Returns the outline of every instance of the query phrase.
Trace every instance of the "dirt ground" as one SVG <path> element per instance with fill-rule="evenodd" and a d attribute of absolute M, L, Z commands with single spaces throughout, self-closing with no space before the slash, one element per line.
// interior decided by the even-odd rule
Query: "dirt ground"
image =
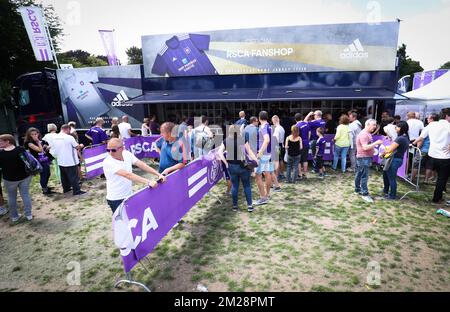
<path fill-rule="evenodd" d="M 152 291 L 196 291 L 200 283 L 211 291 L 450 291 L 450 219 L 436 213 L 438 206 L 430 203 L 433 187 L 423 185 L 423 192 L 409 194 L 403 201 L 386 201 L 381 198 L 382 179 L 380 172 L 372 171 L 369 182 L 369 188 L 376 201 L 369 205 L 353 192 L 353 174 L 331 174 L 322 181 L 310 173 L 308 180 L 292 185 L 282 184 L 283 191 L 271 194 L 269 205 L 258 206 L 252 214 L 246 212 L 242 193 L 240 197 L 241 211 L 231 212 L 231 198 L 225 194 L 226 187 L 223 181 L 184 217 L 182 223 L 171 231 L 145 260 L 133 270 L 135 279 L 148 285 Z M 124 276 L 119 252 L 112 242 L 111 212 L 105 201 L 105 180 L 98 178 L 84 183 L 83 188 L 89 195 L 78 199 L 60 194 L 48 198 L 40 194 L 38 178 L 34 176 L 32 190 L 34 220 L 10 227 L 7 215 L 0 220 L 0 291 L 141 291 L 135 286 L 112 287 L 115 282 Z M 400 196 L 413 188 L 402 181 L 399 187 Z M 59 193 L 61 189 L 53 175 L 51 183 Z M 257 199 L 256 185 L 253 185 L 254 200 Z M 76 278 L 78 270 L 79 283 Z"/>

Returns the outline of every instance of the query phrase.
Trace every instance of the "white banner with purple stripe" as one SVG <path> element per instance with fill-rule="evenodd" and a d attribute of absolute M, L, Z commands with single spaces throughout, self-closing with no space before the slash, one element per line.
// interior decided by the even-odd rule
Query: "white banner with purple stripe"
<path fill-rule="evenodd" d="M 116 53 L 114 38 L 114 31 L 112 30 L 99 30 L 103 45 L 105 50 L 109 65 L 114 66 L 119 65 L 118 59 Z"/>
<path fill-rule="evenodd" d="M 32 6 L 27 6 L 25 7 L 20 7 L 19 11 L 21 15 L 29 38 L 37 61 L 53 61 L 53 56 L 51 47 L 49 39 L 47 35 L 45 24 L 45 19 L 42 13 L 42 9 L 40 7 Z"/>

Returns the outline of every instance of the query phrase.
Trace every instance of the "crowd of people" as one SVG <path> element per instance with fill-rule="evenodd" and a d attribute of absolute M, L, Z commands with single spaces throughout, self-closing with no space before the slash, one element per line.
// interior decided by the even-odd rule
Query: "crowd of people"
<path fill-rule="evenodd" d="M 438 203 L 442 201 L 450 171 L 450 107 L 442 110 L 441 116 L 434 114 L 427 115 L 427 126 L 422 123 L 415 112 L 408 113 L 406 121 L 399 120 L 398 116 L 391 117 L 384 111 L 380 125 L 373 118 L 361 122 L 356 110 L 341 114 L 337 125 L 319 110 L 303 115 L 299 113 L 294 115 L 292 125 L 286 129 L 280 124 L 280 118 L 263 111 L 247 120 L 245 111 L 241 111 L 238 119 L 223 132 L 209 124 L 207 116 L 201 116 L 193 126 L 187 117 L 182 117 L 179 125 L 169 122 L 158 125 L 153 117 L 143 119 L 140 134 L 133 132 L 127 116 L 112 119 L 110 131 L 103 129 L 105 122 L 99 117 L 85 135 L 92 145 L 107 144 L 108 155 L 103 162 L 104 177 L 106 181 L 106 200 L 113 212 L 131 194 L 133 181 L 154 187 L 166 180 L 167 175 L 182 168 L 190 161 L 207 154 L 212 148 L 217 148 L 228 185 L 227 192 L 232 195 L 233 210 L 238 211 L 239 185 L 242 181 L 248 211 L 252 212 L 255 206 L 267 204 L 270 199 L 270 192 L 279 192 L 282 188 L 281 183 L 297 183 L 308 178 L 309 152 L 312 152 L 312 173 L 323 179 L 327 176 L 324 166 L 324 158 L 327 141 L 324 136 L 332 127 L 334 132 L 334 149 L 331 170 L 337 171 L 340 159 L 342 173 L 355 172 L 354 189 L 366 202 L 373 202 L 368 186 L 369 175 L 376 146 L 383 144 L 382 140 L 373 140 L 373 134 L 386 135 L 393 143 L 383 151 L 381 156 L 389 161 L 383 171 L 384 197 L 388 200 L 397 200 L 397 171 L 403 164 L 405 153 L 409 152 L 412 143 L 422 150 L 420 159 L 412 159 L 408 165 L 414 167 L 415 162 L 422 161 L 425 168 L 425 183 L 436 183 L 432 202 Z M 60 126 L 60 132 L 55 124 L 49 124 L 44 137 L 37 128 L 29 128 L 25 135 L 24 146 L 17 146 L 15 138 L 8 134 L 0 135 L 0 167 L 7 196 L 11 222 L 15 224 L 24 219 L 33 220 L 30 190 L 31 173 L 27 171 L 23 159 L 25 152 L 29 152 L 42 166 L 39 183 L 45 196 L 52 196 L 55 192 L 48 186 L 52 163 L 56 164 L 54 172 L 59 175 L 63 193 L 82 196 L 87 193 L 81 189 L 82 170 L 81 164 L 83 144 L 80 144 L 75 122 Z M 160 155 L 158 171 L 138 159 L 124 148 L 124 140 L 138 135 L 147 136 L 160 133 L 156 146 Z M 132 170 L 133 165 L 155 176 L 157 182 L 135 175 Z M 25 219 L 19 215 L 17 207 L 17 189 L 23 199 Z M 2 194 L 0 193 L 0 216 L 7 214 Z M 259 198 L 253 201 L 252 180 L 256 182 Z M 412 170 L 413 178 L 419 174 Z M 347 169 L 347 157 L 351 166 Z"/>

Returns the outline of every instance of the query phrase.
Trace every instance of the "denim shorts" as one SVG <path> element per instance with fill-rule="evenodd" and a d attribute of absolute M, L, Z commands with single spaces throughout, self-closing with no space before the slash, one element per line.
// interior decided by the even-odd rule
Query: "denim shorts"
<path fill-rule="evenodd" d="M 271 155 L 265 155 L 260 159 L 258 167 L 256 169 L 256 174 L 262 174 L 263 172 L 267 172 L 271 173 L 274 172 L 274 164 L 271 159 Z"/>

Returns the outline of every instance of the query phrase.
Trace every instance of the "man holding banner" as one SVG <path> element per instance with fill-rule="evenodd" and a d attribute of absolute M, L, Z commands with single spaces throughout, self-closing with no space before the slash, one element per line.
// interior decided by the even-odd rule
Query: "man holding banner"
<path fill-rule="evenodd" d="M 123 141 L 117 138 L 113 138 L 108 143 L 107 151 L 110 154 L 103 160 L 103 168 L 107 183 L 107 194 L 106 198 L 108 204 L 114 213 L 115 211 L 123 201 L 126 198 L 132 194 L 132 182 L 146 184 L 150 187 L 154 187 L 157 186 L 157 182 L 138 176 L 132 172 L 132 166 L 134 165 L 145 171 L 158 177 L 158 182 L 164 182 L 166 178 L 158 173 L 157 171 L 138 159 L 130 152 L 124 149 Z"/>

